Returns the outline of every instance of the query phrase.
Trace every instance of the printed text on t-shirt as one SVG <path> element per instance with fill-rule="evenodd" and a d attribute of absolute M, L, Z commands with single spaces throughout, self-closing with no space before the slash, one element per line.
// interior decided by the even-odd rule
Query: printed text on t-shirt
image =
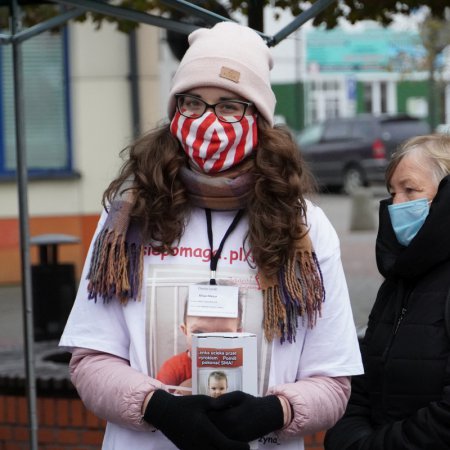
<path fill-rule="evenodd" d="M 167 252 L 160 252 L 154 249 L 150 246 L 145 246 L 144 251 L 144 256 L 159 256 L 161 260 L 172 256 L 174 257 L 197 258 L 201 259 L 202 262 L 209 262 L 211 259 L 211 250 L 207 248 L 203 248 L 197 247 L 198 248 L 186 247 L 174 247 L 171 255 Z M 228 255 L 223 253 L 220 258 L 220 260 L 227 261 L 232 264 L 236 261 L 240 262 L 245 261 L 254 262 L 252 257 L 251 250 L 240 247 L 239 250 L 231 250 Z M 214 252 L 215 255 L 216 250 Z"/>

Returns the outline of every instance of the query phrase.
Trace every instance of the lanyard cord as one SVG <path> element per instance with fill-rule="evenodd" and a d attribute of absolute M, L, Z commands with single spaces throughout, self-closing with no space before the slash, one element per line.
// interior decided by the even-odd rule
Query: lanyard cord
<path fill-rule="evenodd" d="M 244 209 L 239 210 L 235 216 L 232 222 L 225 233 L 220 243 L 218 250 L 214 254 L 213 249 L 213 233 L 212 228 L 211 209 L 205 209 L 206 219 L 207 223 L 207 227 L 208 239 L 211 252 L 210 267 L 210 285 L 216 285 L 215 275 L 219 259 L 225 242 L 228 237 L 236 227 L 238 223 L 242 217 L 244 213 Z"/>

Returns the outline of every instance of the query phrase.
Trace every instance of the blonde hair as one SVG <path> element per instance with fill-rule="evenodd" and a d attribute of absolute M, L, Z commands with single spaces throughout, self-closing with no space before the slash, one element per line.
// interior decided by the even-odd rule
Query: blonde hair
<path fill-rule="evenodd" d="M 395 153 L 393 153 L 389 164 L 386 170 L 385 178 L 386 184 L 389 188 L 390 181 L 395 170 L 400 162 L 406 156 L 413 155 L 422 156 L 429 165 L 437 186 L 445 176 L 450 175 L 450 134 L 432 134 L 414 137 L 404 142 Z"/>

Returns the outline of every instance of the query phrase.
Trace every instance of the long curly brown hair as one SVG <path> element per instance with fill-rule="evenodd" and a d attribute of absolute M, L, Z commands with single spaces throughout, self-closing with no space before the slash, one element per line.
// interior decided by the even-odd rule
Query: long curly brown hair
<path fill-rule="evenodd" d="M 287 127 L 277 125 L 272 128 L 262 119 L 258 117 L 258 147 L 253 153 L 255 185 L 247 207 L 249 226 L 246 242 L 250 247 L 256 266 L 267 276 L 275 275 L 292 255 L 295 249 L 295 243 L 306 231 L 306 207 L 304 194 L 317 191 L 315 182 L 304 162 L 294 138 Z M 145 240 L 151 242 L 154 249 L 171 253 L 173 247 L 177 245 L 184 231 L 185 219 L 191 207 L 185 188 L 179 176 L 180 168 L 187 165 L 187 157 L 178 141 L 171 133 L 168 124 L 160 127 L 142 137 L 121 152 L 124 162 L 117 178 L 113 180 L 103 195 L 103 204 L 106 209 L 126 179 L 135 177 L 136 201 L 133 211 L 132 218 L 140 221 Z"/>

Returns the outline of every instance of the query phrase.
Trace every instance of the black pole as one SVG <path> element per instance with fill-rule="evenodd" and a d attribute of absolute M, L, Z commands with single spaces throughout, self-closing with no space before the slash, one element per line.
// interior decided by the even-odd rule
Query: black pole
<path fill-rule="evenodd" d="M 131 96 L 131 103 L 132 125 L 134 137 L 137 138 L 141 132 L 141 118 L 140 111 L 139 88 L 139 71 L 137 51 L 137 35 L 136 30 L 132 30 L 129 35 L 128 41 L 129 55 L 129 76 Z"/>
<path fill-rule="evenodd" d="M 429 81 L 428 82 L 429 90 L 428 101 L 429 117 L 429 121 L 432 131 L 436 130 L 437 124 L 437 113 L 436 90 L 436 70 L 435 72 L 436 57 L 430 56 Z"/>
<path fill-rule="evenodd" d="M 321 12 L 327 8 L 331 4 L 337 0 L 318 0 L 311 5 L 308 9 L 304 11 L 291 22 L 277 33 L 268 41 L 268 45 L 272 47 L 276 45 L 292 33 L 299 28 L 309 20 L 317 16 Z"/>
<path fill-rule="evenodd" d="M 30 450 L 38 450 L 38 443 L 37 434 L 38 428 L 37 417 L 34 348 L 33 309 L 30 246 L 29 219 L 27 191 L 28 177 L 27 169 L 24 118 L 25 118 L 23 80 L 22 47 L 21 42 L 13 40 L 12 45 L 14 89 L 14 103 L 16 142 L 16 156 L 17 160 L 16 169 L 18 184 L 20 230 L 21 257 L 22 293 L 25 358 L 26 382 L 27 393 L 29 426 Z M 13 38 L 21 29 L 20 9 L 17 0 L 13 0 L 11 4 L 11 30 Z"/>
<path fill-rule="evenodd" d="M 262 32 L 264 31 L 264 9 L 263 2 L 259 0 L 248 0 L 248 26 L 253 29 Z"/>

